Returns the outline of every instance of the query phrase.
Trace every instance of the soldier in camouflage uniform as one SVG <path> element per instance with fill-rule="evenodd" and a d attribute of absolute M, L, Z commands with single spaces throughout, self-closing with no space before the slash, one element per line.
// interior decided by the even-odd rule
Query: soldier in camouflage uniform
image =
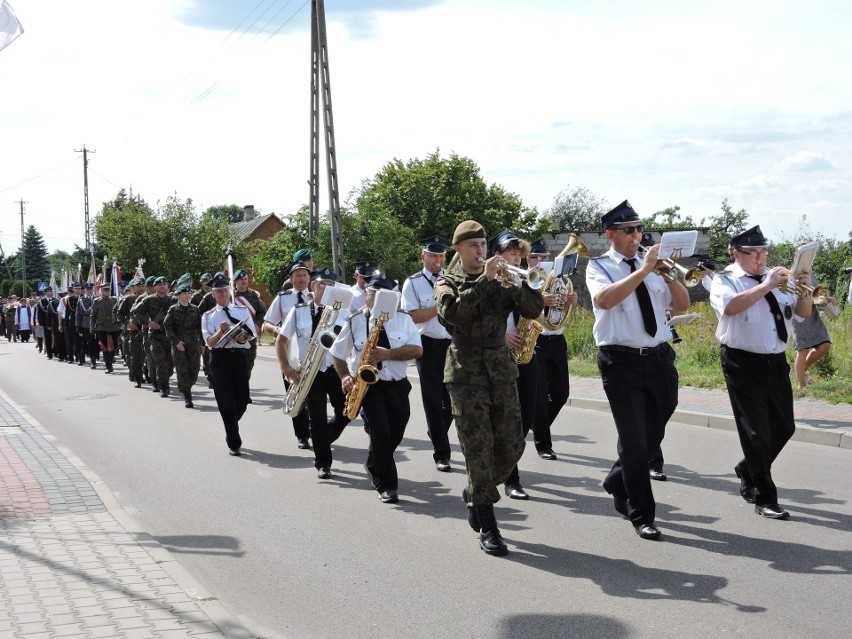
<path fill-rule="evenodd" d="M 163 324 L 166 334 L 171 344 L 173 360 L 177 376 L 178 389 L 184 397 L 186 408 L 193 408 L 191 389 L 197 380 L 199 371 L 202 345 L 201 324 L 201 315 L 197 307 L 189 303 L 193 292 L 188 282 L 178 286 L 175 292 L 178 302 L 169 308 Z"/>
<path fill-rule="evenodd" d="M 141 334 L 143 355 L 144 359 L 143 370 L 145 381 L 152 383 L 154 392 L 159 392 L 157 381 L 153 374 L 154 368 L 151 358 L 149 346 L 149 330 L 147 324 L 137 325 L 134 321 L 133 323 L 139 327 Z M 149 276 L 144 282 L 145 290 L 139 296 L 131 309 L 131 321 L 133 321 L 134 314 L 147 296 L 155 294 L 155 289 L 154 282 L 157 276 Z"/>
<path fill-rule="evenodd" d="M 206 294 L 211 292 L 212 288 L 209 286 L 209 282 L 213 279 L 213 275 L 206 271 L 200 278 L 201 289 L 194 291 L 189 303 L 199 307 Z"/>
<path fill-rule="evenodd" d="M 220 272 L 216 272 L 205 283 L 204 278 L 211 274 L 205 273 L 202 277 L 202 290 L 194 295 L 191 302 L 197 306 L 202 317 L 208 311 L 212 309 L 216 306 L 216 302 L 213 296 L 211 284 L 216 278 L 224 277 L 224 273 Z M 204 373 L 208 383 L 208 388 L 213 388 L 212 378 L 210 371 L 210 349 L 205 348 L 202 361 Z"/>
<path fill-rule="evenodd" d="M 246 307 L 255 322 L 254 334 L 260 336 L 267 308 L 258 292 L 248 287 L 247 272 L 240 268 L 234 274 L 234 305 Z M 250 380 L 252 371 L 257 354 L 257 340 L 251 340 L 251 348 L 246 350 L 248 375 Z M 251 397 L 248 402 L 251 403 Z"/>
<path fill-rule="evenodd" d="M 112 374 L 115 355 L 120 333 L 120 325 L 113 321 L 113 310 L 117 300 L 110 296 L 110 288 L 108 284 L 103 284 L 100 290 L 100 297 L 93 302 L 91 313 L 91 330 L 97 337 L 97 341 L 103 353 L 107 373 Z"/>
<path fill-rule="evenodd" d="M 135 383 L 136 388 L 141 388 L 143 380 L 144 353 L 142 345 L 142 335 L 138 325 L 133 324 L 130 320 L 132 308 L 144 290 L 144 280 L 140 278 L 134 278 L 129 283 L 130 292 L 117 303 L 113 310 L 113 319 L 122 326 L 123 351 L 125 356 L 125 362 L 128 368 L 130 381 Z"/>
<path fill-rule="evenodd" d="M 164 276 L 154 279 L 155 293 L 145 297 L 135 304 L 132 310 L 132 320 L 135 325 L 147 325 L 149 329 L 147 347 L 151 362 L 149 372 L 156 381 L 155 391 L 159 390 L 161 397 L 168 397 L 170 393 L 169 380 L 174 371 L 171 353 L 171 346 L 162 325 L 169 307 L 175 303 L 175 299 L 168 295 L 169 283 Z"/>
<path fill-rule="evenodd" d="M 480 533 L 480 546 L 487 554 L 504 555 L 509 552 L 496 523 L 493 506 L 500 498 L 497 486 L 506 481 L 525 449 L 516 383 L 518 369 L 506 344 L 506 317 L 516 309 L 525 317 L 535 319 L 543 310 L 542 294 L 530 288 L 525 281 L 518 286 L 495 280 L 498 273 L 505 280 L 505 260 L 498 256 L 486 260 L 486 233 L 481 225 L 473 221 L 464 221 L 456 228 L 452 242 L 461 262 L 437 279 L 435 294 L 439 319 L 453 338 L 447 353 L 444 378 L 451 400 L 452 410 L 467 468 L 468 486 L 463 492 L 470 526 Z"/>

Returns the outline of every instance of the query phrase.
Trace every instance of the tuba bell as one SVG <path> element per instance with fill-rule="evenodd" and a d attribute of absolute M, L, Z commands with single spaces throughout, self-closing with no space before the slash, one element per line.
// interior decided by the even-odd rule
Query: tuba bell
<path fill-rule="evenodd" d="M 567 297 L 573 293 L 574 289 L 569 275 L 555 275 L 557 259 L 575 254 L 579 257 L 590 257 L 590 252 L 588 248 L 577 235 L 570 233 L 567 245 L 554 261 L 554 264 L 546 283 L 543 288 L 543 292 L 552 294 L 556 296 L 556 304 L 551 307 L 545 307 L 541 323 L 550 330 L 564 329 L 568 322 L 574 305 L 567 302 Z"/>

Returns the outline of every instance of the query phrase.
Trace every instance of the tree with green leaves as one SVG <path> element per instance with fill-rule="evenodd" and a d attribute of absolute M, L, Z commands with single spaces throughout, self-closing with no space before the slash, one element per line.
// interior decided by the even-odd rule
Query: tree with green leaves
<path fill-rule="evenodd" d="M 537 236 L 551 227 L 549 221 L 534 210 L 524 206 L 520 197 L 495 184 L 488 185 L 480 174 L 479 168 L 471 159 L 453 154 L 444 159 L 437 150 L 423 159 L 413 159 L 405 163 L 398 159 L 391 161 L 371 180 L 366 180 L 356 194 L 353 208 L 365 220 L 391 217 L 399 222 L 399 228 L 406 229 L 415 240 L 437 234 L 451 239 L 454 229 L 462 220 L 473 219 L 481 223 L 490 237 L 509 227 L 523 237 Z M 355 261 L 350 255 L 347 246 L 346 261 Z"/>
<path fill-rule="evenodd" d="M 734 212 L 726 197 L 721 204 L 721 213 L 702 220 L 700 225 L 709 228 L 710 242 L 709 254 L 713 260 L 728 260 L 728 246 L 731 237 L 746 230 L 749 216 L 744 208 Z"/>
<path fill-rule="evenodd" d="M 218 221 L 223 221 L 230 223 L 243 222 L 245 211 L 243 207 L 234 204 L 228 205 L 218 205 L 209 207 L 204 213 L 204 216 L 208 216 Z"/>
<path fill-rule="evenodd" d="M 51 267 L 48 258 L 48 253 L 44 239 L 34 225 L 30 225 L 25 232 L 22 247 L 18 254 L 15 269 L 15 275 L 18 279 L 22 277 L 22 270 L 21 255 L 23 255 L 25 262 L 24 266 L 26 270 L 27 279 L 35 279 L 46 280 L 50 275 Z"/>
<path fill-rule="evenodd" d="M 596 231 L 600 230 L 600 219 L 610 208 L 608 201 L 582 186 L 577 186 L 572 189 L 568 186 L 556 195 L 551 206 L 546 212 L 553 229 L 562 232 L 569 232 Z"/>

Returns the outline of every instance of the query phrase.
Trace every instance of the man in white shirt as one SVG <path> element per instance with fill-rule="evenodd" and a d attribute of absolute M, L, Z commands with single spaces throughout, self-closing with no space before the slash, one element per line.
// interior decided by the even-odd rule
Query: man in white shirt
<path fill-rule="evenodd" d="M 676 315 L 684 312 L 689 306 L 689 294 L 677 280 L 656 273 L 660 244 L 648 248 L 643 259 L 636 257 L 643 231 L 639 216 L 628 202 L 624 201 L 602 217 L 602 227 L 612 247 L 603 256 L 590 259 L 586 273 L 587 288 L 592 299 L 595 318 L 593 333 L 598 349 L 598 366 L 618 434 L 618 457 L 603 483 L 604 490 L 613 495 L 615 510 L 631 521 L 637 534 L 644 539 L 658 539 L 661 533 L 655 525 L 655 503 L 648 471 L 649 454 L 660 447 L 667 423 L 677 405 L 678 393 L 678 374 L 674 364 L 675 352 L 668 343 L 671 333 L 666 321 L 666 310 Z"/>
<path fill-rule="evenodd" d="M 226 431 L 226 443 L 232 456 L 240 456 L 242 443 L 238 422 L 246 411 L 249 395 L 249 383 L 246 357 L 244 351 L 250 348 L 249 341 L 255 338 L 253 322 L 248 310 L 243 306 L 234 305 L 230 299 L 230 279 L 224 275 L 211 280 L 212 294 L 217 305 L 206 312 L 202 319 L 202 336 L 207 347 L 211 349 L 210 368 L 215 398 Z M 227 339 L 223 339 L 235 326 L 242 323 L 243 327 Z"/>
<path fill-rule="evenodd" d="M 423 264 L 422 270 L 409 277 L 403 285 L 401 308 L 410 314 L 421 336 L 423 355 L 416 361 L 428 435 L 433 447 L 433 457 L 437 470 L 443 472 L 451 472 L 450 462 L 451 452 L 448 434 L 453 419 L 449 395 L 443 380 L 446 353 L 451 341 L 450 335 L 438 320 L 433 286 L 442 273 L 449 241 L 437 235 L 420 241 L 421 249 L 420 258 Z"/>
<path fill-rule="evenodd" d="M 364 261 L 360 262 L 356 262 L 354 274 L 355 283 L 351 287 L 353 294 L 351 309 L 353 313 L 362 308 L 366 302 L 366 291 L 367 285 L 376 272 L 377 267 L 377 263 L 372 261 Z"/>
<path fill-rule="evenodd" d="M 362 407 L 369 422 L 370 445 L 365 466 L 372 484 L 383 503 L 396 503 L 398 499 L 398 476 L 393 454 L 402 440 L 410 414 L 409 394 L 412 386 L 407 378 L 408 361 L 422 356 L 421 338 L 409 314 L 399 309 L 390 321 L 385 321 L 379 334 L 378 344 L 369 355 L 369 362 L 379 370 L 379 379 L 370 385 L 363 399 Z M 379 274 L 370 281 L 364 308 L 350 317 L 331 349 L 335 367 L 341 380 L 343 391 L 348 394 L 355 385 L 354 375 L 357 371 L 364 346 L 376 324 L 377 317 L 370 315 L 378 289 L 392 290 L 398 285 L 395 281 Z"/>
<path fill-rule="evenodd" d="M 801 321 L 810 316 L 813 307 L 809 297 L 799 298 L 778 288 L 787 279 L 789 271 L 782 267 L 766 268 L 768 242 L 758 225 L 730 238 L 729 251 L 734 263 L 713 278 L 710 301 L 719 318 L 716 336 L 721 343 L 720 358 L 744 456 L 734 469 L 741 482 L 740 494 L 748 503 L 754 503 L 756 514 L 773 519 L 788 519 L 790 514 L 778 504 L 777 489 L 771 477 L 771 465 L 795 431 L 790 368 L 786 358 L 786 349 L 793 321 Z M 810 272 L 799 275 L 796 283 L 811 284 Z"/>

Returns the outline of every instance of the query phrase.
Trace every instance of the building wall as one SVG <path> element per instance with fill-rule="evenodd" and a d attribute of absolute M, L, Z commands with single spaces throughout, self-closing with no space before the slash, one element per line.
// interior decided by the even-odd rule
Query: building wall
<path fill-rule="evenodd" d="M 284 224 L 276 217 L 271 216 L 250 235 L 245 238 L 242 242 L 248 242 L 256 240 L 265 240 L 270 238 L 284 228 Z M 247 268 L 248 276 L 248 286 L 253 289 L 258 291 L 265 304 L 269 306 L 275 294 L 270 292 L 264 283 L 254 281 L 252 270 Z"/>

